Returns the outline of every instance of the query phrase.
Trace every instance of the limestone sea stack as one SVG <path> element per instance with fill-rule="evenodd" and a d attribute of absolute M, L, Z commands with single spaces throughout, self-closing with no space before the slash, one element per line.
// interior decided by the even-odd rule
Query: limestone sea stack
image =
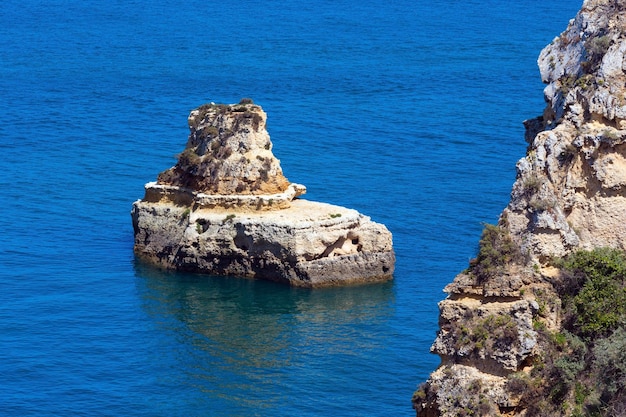
<path fill-rule="evenodd" d="M 266 115 L 262 108 L 245 98 L 238 105 L 208 104 L 191 111 L 188 120 L 190 134 L 186 145 L 175 166 L 160 173 L 156 182 L 146 183 L 144 199 L 134 202 L 131 212 L 135 236 L 134 251 L 138 258 L 168 269 L 219 275 L 239 276 L 275 281 L 299 287 L 322 287 L 392 280 L 395 262 L 391 234 L 385 226 L 352 209 L 298 198 L 306 192 L 306 186 L 289 182 L 282 172 L 279 160 L 273 155 L 270 137 L 266 129 Z"/>
<path fill-rule="evenodd" d="M 439 332 L 430 350 L 441 357 L 441 365 L 415 393 L 413 403 L 418 416 L 525 416 L 626 415 L 626 396 L 619 397 L 620 388 L 602 390 L 582 379 L 603 371 L 591 353 L 604 359 L 609 353 L 595 345 L 589 335 L 580 338 L 569 317 L 577 317 L 571 310 L 572 300 L 583 281 L 579 272 L 575 281 L 562 272 L 561 260 L 571 254 L 601 248 L 626 250 L 626 5 L 623 1 L 586 0 L 576 17 L 570 21 L 568 28 L 541 51 L 538 62 L 542 79 L 547 85 L 544 94 L 547 105 L 542 115 L 526 122 L 527 154 L 517 163 L 517 178 L 513 186 L 510 202 L 501 214 L 498 224 L 486 227 L 481 238 L 478 257 L 444 289 L 449 296 L 440 303 Z M 584 311 L 585 303 L 577 303 L 577 311 Z"/>

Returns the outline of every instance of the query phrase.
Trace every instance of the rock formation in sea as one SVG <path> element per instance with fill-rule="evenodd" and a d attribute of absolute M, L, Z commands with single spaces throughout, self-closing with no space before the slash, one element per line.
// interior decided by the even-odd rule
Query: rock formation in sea
<path fill-rule="evenodd" d="M 626 1 L 587 0 L 565 31 L 541 51 L 538 61 L 547 105 L 541 116 L 525 122 L 528 152 L 517 164 L 517 177 L 512 189 L 510 202 L 501 214 L 498 224 L 486 227 L 481 238 L 478 257 L 444 289 L 448 297 L 440 303 L 439 331 L 430 351 L 441 357 L 441 364 L 414 394 L 413 404 L 418 416 L 479 416 L 626 415 L 626 396 L 618 397 L 626 376 L 618 371 L 607 389 L 589 388 L 586 378 L 595 373 L 602 380 L 602 367 L 590 364 L 600 356 L 596 336 L 610 337 L 614 329 L 610 326 L 601 333 L 585 333 L 579 318 L 590 305 L 575 301 L 583 284 L 564 272 L 562 260 L 582 250 L 605 248 L 626 250 Z M 609 270 L 612 255 L 600 257 Z M 625 311 L 619 311 L 617 324 L 623 319 Z M 614 308 L 608 302 L 604 309 Z"/>
<path fill-rule="evenodd" d="M 306 186 L 289 182 L 282 173 L 279 160 L 274 157 L 270 138 L 266 128 L 266 115 L 262 108 L 246 98 L 237 105 L 208 104 L 191 111 L 188 120 L 190 134 L 186 145 L 175 166 L 160 173 L 156 182 L 146 183 L 144 199 L 135 202 L 131 212 L 135 237 L 134 251 L 137 257 L 159 266 L 174 270 L 265 279 L 302 287 L 322 287 L 389 280 L 393 276 L 395 260 L 391 234 L 385 226 L 352 209 L 298 198 L 306 192 Z"/>

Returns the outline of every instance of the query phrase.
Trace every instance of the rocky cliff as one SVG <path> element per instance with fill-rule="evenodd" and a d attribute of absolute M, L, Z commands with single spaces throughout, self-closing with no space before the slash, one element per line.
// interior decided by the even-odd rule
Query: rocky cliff
<path fill-rule="evenodd" d="M 303 185 L 291 183 L 286 179 L 272 151 L 272 144 L 266 128 L 266 113 L 247 99 L 236 105 L 209 104 L 192 111 L 188 119 L 190 133 L 188 141 L 175 166 L 159 174 L 157 181 L 146 184 L 144 198 L 135 202 L 132 209 L 136 257 L 169 269 L 221 275 L 234 275 L 282 282 L 295 286 L 316 287 L 388 280 L 392 278 L 395 260 L 391 234 L 386 227 L 351 209 L 298 198 L 307 191 Z"/>
<path fill-rule="evenodd" d="M 485 227 L 477 258 L 445 288 L 448 297 L 440 303 L 440 330 L 430 350 L 441 357 L 441 365 L 415 393 L 413 403 L 418 416 L 511 415 L 620 415 L 619 407 L 626 404 L 626 398 L 617 398 L 614 390 L 586 391 L 576 378 L 601 372 L 598 367 L 589 365 L 590 356 L 600 344 L 592 336 L 610 337 L 615 327 L 622 326 L 626 311 L 616 311 L 617 321 L 593 334 L 585 331 L 579 319 L 589 305 L 577 299 L 587 284 L 579 275 L 566 273 L 563 260 L 580 251 L 606 247 L 626 250 L 626 1 L 587 0 L 565 31 L 541 52 L 538 62 L 542 79 L 547 85 L 544 92 L 547 105 L 542 115 L 526 122 L 527 154 L 517 163 L 517 179 L 513 186 L 510 203 L 502 212 L 498 225 Z M 604 276 L 615 269 L 614 255 L 602 253 L 586 264 L 604 268 Z M 617 293 L 624 292 L 624 278 L 619 271 L 622 283 L 617 285 Z M 574 364 L 572 357 L 578 354 L 582 359 Z"/>

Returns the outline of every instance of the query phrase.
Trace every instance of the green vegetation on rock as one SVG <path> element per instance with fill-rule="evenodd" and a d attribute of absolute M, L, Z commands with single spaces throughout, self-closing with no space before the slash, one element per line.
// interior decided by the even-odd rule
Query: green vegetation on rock
<path fill-rule="evenodd" d="M 590 252 L 580 251 L 563 260 L 561 266 L 562 273 L 558 288 L 564 303 L 565 315 L 565 326 L 580 336 L 589 339 L 605 336 L 619 326 L 626 325 L 626 254 L 618 250 L 607 248 L 601 248 Z"/>
<path fill-rule="evenodd" d="M 512 240 L 509 233 L 505 228 L 498 225 L 485 224 L 479 243 L 479 249 L 477 257 L 470 261 L 469 272 L 478 279 L 479 283 L 497 275 L 503 271 L 505 267 L 511 263 L 522 263 L 523 257 L 518 247 Z"/>
<path fill-rule="evenodd" d="M 187 148 L 181 153 L 177 155 L 180 167 L 188 167 L 196 165 L 202 160 L 194 148 Z"/>
<path fill-rule="evenodd" d="M 561 271 L 554 284 L 561 301 L 562 328 L 558 331 L 550 331 L 544 326 L 535 327 L 539 333 L 540 355 L 535 359 L 530 376 L 525 379 L 517 376 L 509 378 L 509 390 L 519 392 L 522 397 L 520 404 L 528 410 L 529 415 L 556 416 L 607 416 L 626 415 L 626 254 L 618 249 L 601 248 L 590 251 L 580 251 L 556 262 Z"/>

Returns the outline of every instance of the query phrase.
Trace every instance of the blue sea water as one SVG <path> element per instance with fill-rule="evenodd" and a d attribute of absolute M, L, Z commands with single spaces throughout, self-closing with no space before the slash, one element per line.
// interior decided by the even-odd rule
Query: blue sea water
<path fill-rule="evenodd" d="M 526 152 L 522 120 L 542 114 L 542 86 L 536 64 L 539 51 L 564 29 L 581 5 L 580 0 L 352 1 L 345 0 L 200 2 L 117 0 L 4 0 L 0 12 L 0 416 L 411 416 L 411 393 L 439 363 L 428 351 L 437 330 L 437 302 L 445 296 L 442 289 L 475 253 L 482 222 L 494 223 L 507 202 L 515 174 L 515 162 Z M 236 102 L 249 96 L 265 109 L 275 152 L 288 179 L 308 186 L 307 198 L 352 207 L 387 225 L 393 234 L 397 260 L 395 280 L 385 284 L 315 291 L 287 288 L 273 283 L 163 272 L 134 261 L 129 211 L 133 201 L 143 196 L 143 185 L 172 164 L 186 142 L 188 111 L 206 102 Z"/>

